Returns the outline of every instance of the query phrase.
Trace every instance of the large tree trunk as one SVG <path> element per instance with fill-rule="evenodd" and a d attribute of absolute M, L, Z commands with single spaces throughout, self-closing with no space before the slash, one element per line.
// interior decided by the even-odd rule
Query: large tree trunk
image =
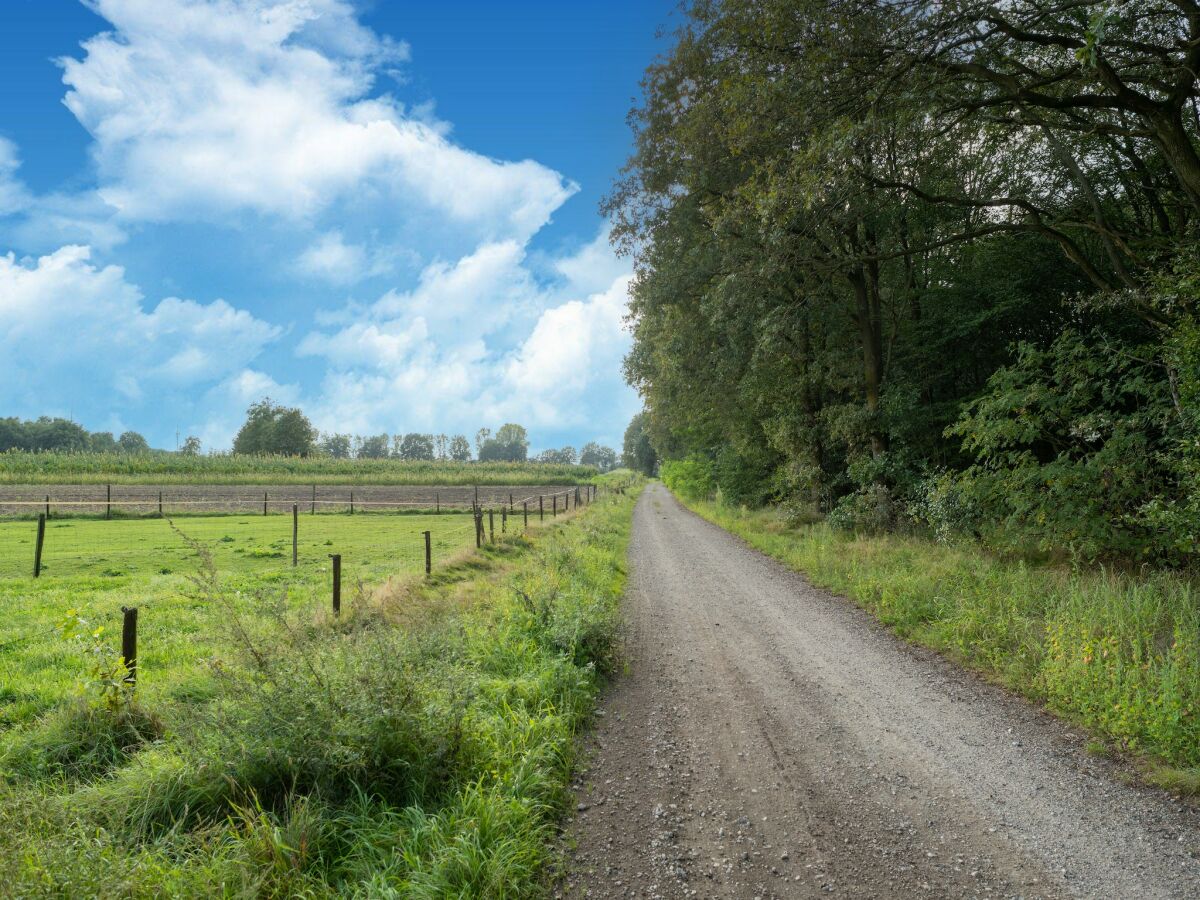
<path fill-rule="evenodd" d="M 886 450 L 886 439 L 880 430 L 878 420 L 883 372 L 883 346 L 879 296 L 877 286 L 868 276 L 862 265 L 853 267 L 847 277 L 854 291 L 855 301 L 855 318 L 858 326 L 863 354 L 865 401 L 866 408 L 872 418 L 870 438 L 872 451 L 876 457 Z"/>
<path fill-rule="evenodd" d="M 1189 197 L 1193 208 L 1200 210 L 1200 159 L 1180 116 L 1168 113 L 1149 117 L 1155 141 L 1162 150 L 1165 157 Z"/>

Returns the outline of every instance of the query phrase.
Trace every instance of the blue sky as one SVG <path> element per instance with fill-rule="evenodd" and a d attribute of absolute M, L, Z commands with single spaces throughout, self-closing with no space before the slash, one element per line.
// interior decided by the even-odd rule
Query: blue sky
<path fill-rule="evenodd" d="M 0 415 L 69 415 L 92 430 L 141 430 L 155 446 L 173 447 L 178 434 L 197 434 L 209 448 L 227 447 L 249 403 L 266 395 L 302 406 L 321 430 L 467 432 L 513 420 L 528 426 L 535 448 L 599 439 L 616 446 L 639 401 L 619 376 L 629 337 L 622 326 L 630 264 L 613 256 L 597 207 L 631 148 L 625 118 L 646 65 L 665 47 L 656 33 L 674 23 L 674 0 L 598 2 L 356 2 L 325 0 L 8 0 L 0 53 Z"/>

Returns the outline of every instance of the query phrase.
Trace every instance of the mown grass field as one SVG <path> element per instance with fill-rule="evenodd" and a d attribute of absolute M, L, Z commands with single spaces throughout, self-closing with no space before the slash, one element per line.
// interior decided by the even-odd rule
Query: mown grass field
<path fill-rule="evenodd" d="M 851 597 L 905 637 L 941 651 L 1090 728 L 1112 744 L 1145 756 L 1150 778 L 1167 787 L 1200 793 L 1200 592 L 1191 578 L 1175 573 L 1124 574 L 1096 569 L 1077 571 L 999 559 L 969 545 L 946 546 L 915 537 L 851 535 L 822 524 L 789 526 L 775 510 L 747 511 L 705 501 L 684 500 L 696 512 L 746 540 L 753 547 L 804 573 L 814 583 Z"/>
<path fill-rule="evenodd" d="M 0 880 L 13 895 L 130 896 L 535 896 L 546 891 L 551 839 L 566 797 L 575 733 L 588 714 L 603 673 L 615 666 L 614 641 L 633 497 L 603 494 L 593 505 L 524 535 L 498 535 L 496 545 L 446 558 L 430 580 L 418 575 L 384 580 L 405 565 L 373 558 L 365 572 L 374 587 L 362 593 L 347 588 L 341 617 L 329 615 L 326 546 L 312 533 L 308 559 L 293 578 L 289 558 L 247 558 L 238 545 L 275 547 L 256 533 L 239 534 L 235 516 L 211 522 L 221 577 L 184 552 L 168 574 L 154 571 L 162 549 L 113 561 L 120 574 L 10 580 L 1 601 L 27 629 L 54 625 L 73 607 L 89 622 L 72 636 L 54 632 L 0 651 L 3 719 L 0 723 Z M 137 692 L 132 694 L 112 680 L 117 624 L 93 638 L 93 624 L 130 602 L 142 604 Z M 355 557 L 349 516 L 326 519 L 348 559 Z M 398 516 L 415 533 L 432 524 Z M 354 521 L 378 526 L 384 515 Z M 364 548 L 380 545 L 364 530 Z"/>
<path fill-rule="evenodd" d="M 324 457 L 259 457 L 224 455 L 196 456 L 159 452 L 141 455 L 89 453 L 37 453 L 10 451 L 0 453 L 0 484 L 307 484 L 446 485 L 538 485 L 583 483 L 598 474 L 594 467 L 539 463 L 493 463 L 437 461 L 408 461 L 392 459 L 336 459 Z"/>

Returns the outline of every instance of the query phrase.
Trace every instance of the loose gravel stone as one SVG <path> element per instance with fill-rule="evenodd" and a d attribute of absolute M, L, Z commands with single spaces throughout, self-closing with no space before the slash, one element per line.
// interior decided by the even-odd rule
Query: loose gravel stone
<path fill-rule="evenodd" d="M 1084 735 L 1031 705 L 919 648 L 902 643 L 851 602 L 810 586 L 806 580 L 682 508 L 664 488 L 652 484 L 635 510 L 625 644 L 629 670 L 611 688 L 585 752 L 586 770 L 577 780 L 580 815 L 567 827 L 568 867 L 557 892 L 566 897 L 757 898 L 825 897 L 1200 898 L 1200 808 L 1166 793 L 1136 786 L 1124 762 L 1089 756 Z"/>

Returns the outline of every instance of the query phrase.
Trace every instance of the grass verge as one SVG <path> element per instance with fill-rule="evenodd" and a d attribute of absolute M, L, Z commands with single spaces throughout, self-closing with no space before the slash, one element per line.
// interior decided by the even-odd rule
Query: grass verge
<path fill-rule="evenodd" d="M 192 895 L 478 897 L 528 897 L 543 893 L 552 831 L 565 802 L 576 731 L 590 712 L 601 678 L 611 669 L 633 495 L 607 494 L 582 512 L 523 536 L 506 536 L 480 554 L 463 554 L 432 577 L 396 580 L 350 607 L 340 618 L 283 608 L 273 615 L 231 593 L 211 569 L 202 570 L 193 588 L 197 601 L 224 610 L 228 649 L 205 669 L 205 691 L 148 709 L 143 698 L 113 688 L 109 664 L 97 662 L 84 697 L 50 710 L 35 723 L 0 734 L 0 882 L 14 895 L 131 896 Z"/>
<path fill-rule="evenodd" d="M 735 509 L 709 502 L 683 501 L 695 512 L 738 536 L 758 550 L 805 574 L 815 584 L 848 596 L 906 638 L 938 650 L 1101 735 L 1141 759 L 1147 779 L 1171 790 L 1194 793 L 1200 786 L 1200 598 L 1194 581 L 1175 573 L 1122 574 L 1103 570 L 1071 571 L 996 559 L 971 546 L 947 546 L 912 537 L 850 535 L 820 524 L 789 527 L 775 511 Z"/>

